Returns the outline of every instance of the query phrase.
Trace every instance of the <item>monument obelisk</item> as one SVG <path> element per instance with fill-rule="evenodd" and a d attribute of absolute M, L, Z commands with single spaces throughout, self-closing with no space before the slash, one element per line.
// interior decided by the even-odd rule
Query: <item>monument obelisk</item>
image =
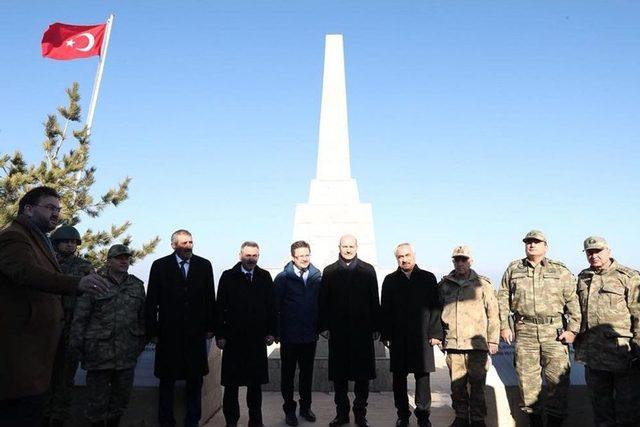
<path fill-rule="evenodd" d="M 377 267 L 377 260 L 371 204 L 360 203 L 357 183 L 351 176 L 343 40 L 342 35 L 328 35 L 326 36 L 316 178 L 311 181 L 308 204 L 297 204 L 294 219 L 293 240 L 304 240 L 310 243 L 312 264 L 321 269 L 338 259 L 338 244 L 341 234 L 353 234 L 358 240 L 358 257 Z M 332 386 L 328 379 L 328 346 L 325 338 L 320 338 L 317 346 L 312 388 L 316 391 L 332 391 Z M 387 354 L 381 343 L 377 342 L 375 346 L 377 379 L 370 384 L 371 391 L 391 391 L 391 379 Z M 265 386 L 265 390 L 279 390 L 280 380 L 280 366 L 279 351 L 275 350 L 269 357 L 270 383 Z"/>
<path fill-rule="evenodd" d="M 359 245 L 358 256 L 373 265 L 377 266 L 377 257 L 374 234 L 372 209 L 370 204 L 360 202 L 357 182 L 351 176 L 346 87 L 343 42 L 342 35 L 332 34 L 326 36 L 320 121 L 316 178 L 311 181 L 308 203 L 296 205 L 292 240 L 306 240 L 311 244 L 313 264 L 321 268 L 337 260 L 339 237 L 344 234 L 352 234 L 357 237 Z"/>

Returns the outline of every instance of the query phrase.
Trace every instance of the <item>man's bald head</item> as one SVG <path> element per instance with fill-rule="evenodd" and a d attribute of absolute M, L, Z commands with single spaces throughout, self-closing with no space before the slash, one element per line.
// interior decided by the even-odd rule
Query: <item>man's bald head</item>
<path fill-rule="evenodd" d="M 357 240 L 355 236 L 349 234 L 345 234 L 340 238 L 339 245 L 339 252 L 341 257 L 346 261 L 350 261 L 356 257 L 358 247 Z"/>

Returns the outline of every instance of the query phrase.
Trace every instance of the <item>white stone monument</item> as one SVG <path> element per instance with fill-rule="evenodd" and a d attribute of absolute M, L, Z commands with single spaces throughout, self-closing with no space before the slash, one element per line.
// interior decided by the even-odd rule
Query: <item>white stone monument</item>
<path fill-rule="evenodd" d="M 342 35 L 327 35 L 326 39 L 316 178 L 311 181 L 308 204 L 297 204 L 294 219 L 293 240 L 304 240 L 310 243 L 312 263 L 321 270 L 338 259 L 338 243 L 341 235 L 352 234 L 358 239 L 358 257 L 377 268 L 377 256 L 374 235 L 372 210 L 371 205 L 360 202 L 356 180 L 351 177 L 344 59 Z M 314 367 L 313 390 L 318 391 L 332 391 L 332 386 L 328 380 L 328 345 L 324 338 L 319 339 Z M 377 342 L 375 346 L 377 379 L 371 382 L 371 391 L 392 390 L 388 355 L 382 344 Z M 264 390 L 280 390 L 280 361 L 279 350 L 275 349 L 269 356 L 270 382 Z"/>
<path fill-rule="evenodd" d="M 358 256 L 373 265 L 377 266 L 377 257 L 374 234 L 371 204 L 360 202 L 357 183 L 351 176 L 344 57 L 342 35 L 332 34 L 326 36 L 317 164 L 316 178 L 311 181 L 308 204 L 297 204 L 294 219 L 293 240 L 305 240 L 310 243 L 312 251 L 312 263 L 321 269 L 337 259 L 339 237 L 344 234 L 352 234 L 357 237 L 359 246 Z"/>

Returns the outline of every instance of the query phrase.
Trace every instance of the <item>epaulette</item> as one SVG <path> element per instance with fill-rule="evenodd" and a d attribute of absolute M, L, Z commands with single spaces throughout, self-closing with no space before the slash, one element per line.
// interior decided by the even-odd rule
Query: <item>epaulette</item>
<path fill-rule="evenodd" d="M 635 270 L 625 266 L 618 264 L 618 266 L 616 266 L 616 270 L 624 274 L 629 277 L 633 277 L 633 276 L 638 274 L 639 273 Z"/>
<path fill-rule="evenodd" d="M 547 260 L 549 263 L 559 265 L 566 268 L 565 264 L 559 261 L 548 258 L 547 259 Z"/>
<path fill-rule="evenodd" d="M 136 284 L 139 284 L 144 286 L 144 282 L 140 279 L 134 275 L 129 274 L 129 279 L 133 279 L 134 282 L 136 282 Z"/>
<path fill-rule="evenodd" d="M 522 259 L 518 259 L 513 261 L 508 265 L 508 268 L 511 268 L 513 266 L 525 265 Z"/>
<path fill-rule="evenodd" d="M 489 283 L 489 285 L 492 285 L 491 280 L 487 277 L 482 275 L 478 275 L 478 277 L 481 281 L 483 280 Z"/>
<path fill-rule="evenodd" d="M 594 274 L 594 272 L 589 268 L 585 268 L 587 269 L 584 269 L 578 273 L 578 277 L 590 276 Z"/>

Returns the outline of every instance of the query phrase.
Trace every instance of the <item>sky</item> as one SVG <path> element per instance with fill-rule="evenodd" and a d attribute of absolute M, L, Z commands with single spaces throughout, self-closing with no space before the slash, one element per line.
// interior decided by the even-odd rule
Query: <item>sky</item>
<path fill-rule="evenodd" d="M 310 180 L 315 176 L 325 34 L 341 33 L 344 38 L 352 175 L 358 182 L 361 201 L 372 204 L 379 265 L 393 269 L 395 244 L 406 241 L 413 242 L 419 265 L 440 275 L 449 271 L 452 247 L 465 243 L 473 249 L 475 269 L 497 283 L 509 262 L 523 256 L 522 237 L 532 228 L 544 230 L 549 240 L 549 257 L 562 261 L 576 274 L 586 265 L 581 242 L 589 235 L 604 235 L 619 262 L 640 269 L 637 252 L 640 187 L 640 2 L 629 1 L 240 1 L 89 2 L 64 1 L 5 2 L 0 19 L 0 154 L 20 150 L 31 163 L 41 160 L 42 126 L 47 114 L 66 102 L 64 89 L 79 81 L 83 108 L 87 111 L 98 58 L 59 62 L 40 57 L 40 40 L 49 23 L 97 24 L 116 14 L 92 131 L 91 164 L 97 168 L 94 197 L 130 175 L 130 199 L 77 227 L 97 229 L 131 220 L 135 246 L 156 236 L 163 238 L 156 252 L 132 267 L 132 272 L 146 281 L 151 260 L 170 253 L 169 236 L 174 229 L 187 228 L 193 233 L 196 253 L 213 261 L 215 276 L 236 263 L 240 242 L 253 239 L 261 244 L 261 266 L 278 267 L 285 263 L 292 235 L 295 204 L 307 202 Z"/>

